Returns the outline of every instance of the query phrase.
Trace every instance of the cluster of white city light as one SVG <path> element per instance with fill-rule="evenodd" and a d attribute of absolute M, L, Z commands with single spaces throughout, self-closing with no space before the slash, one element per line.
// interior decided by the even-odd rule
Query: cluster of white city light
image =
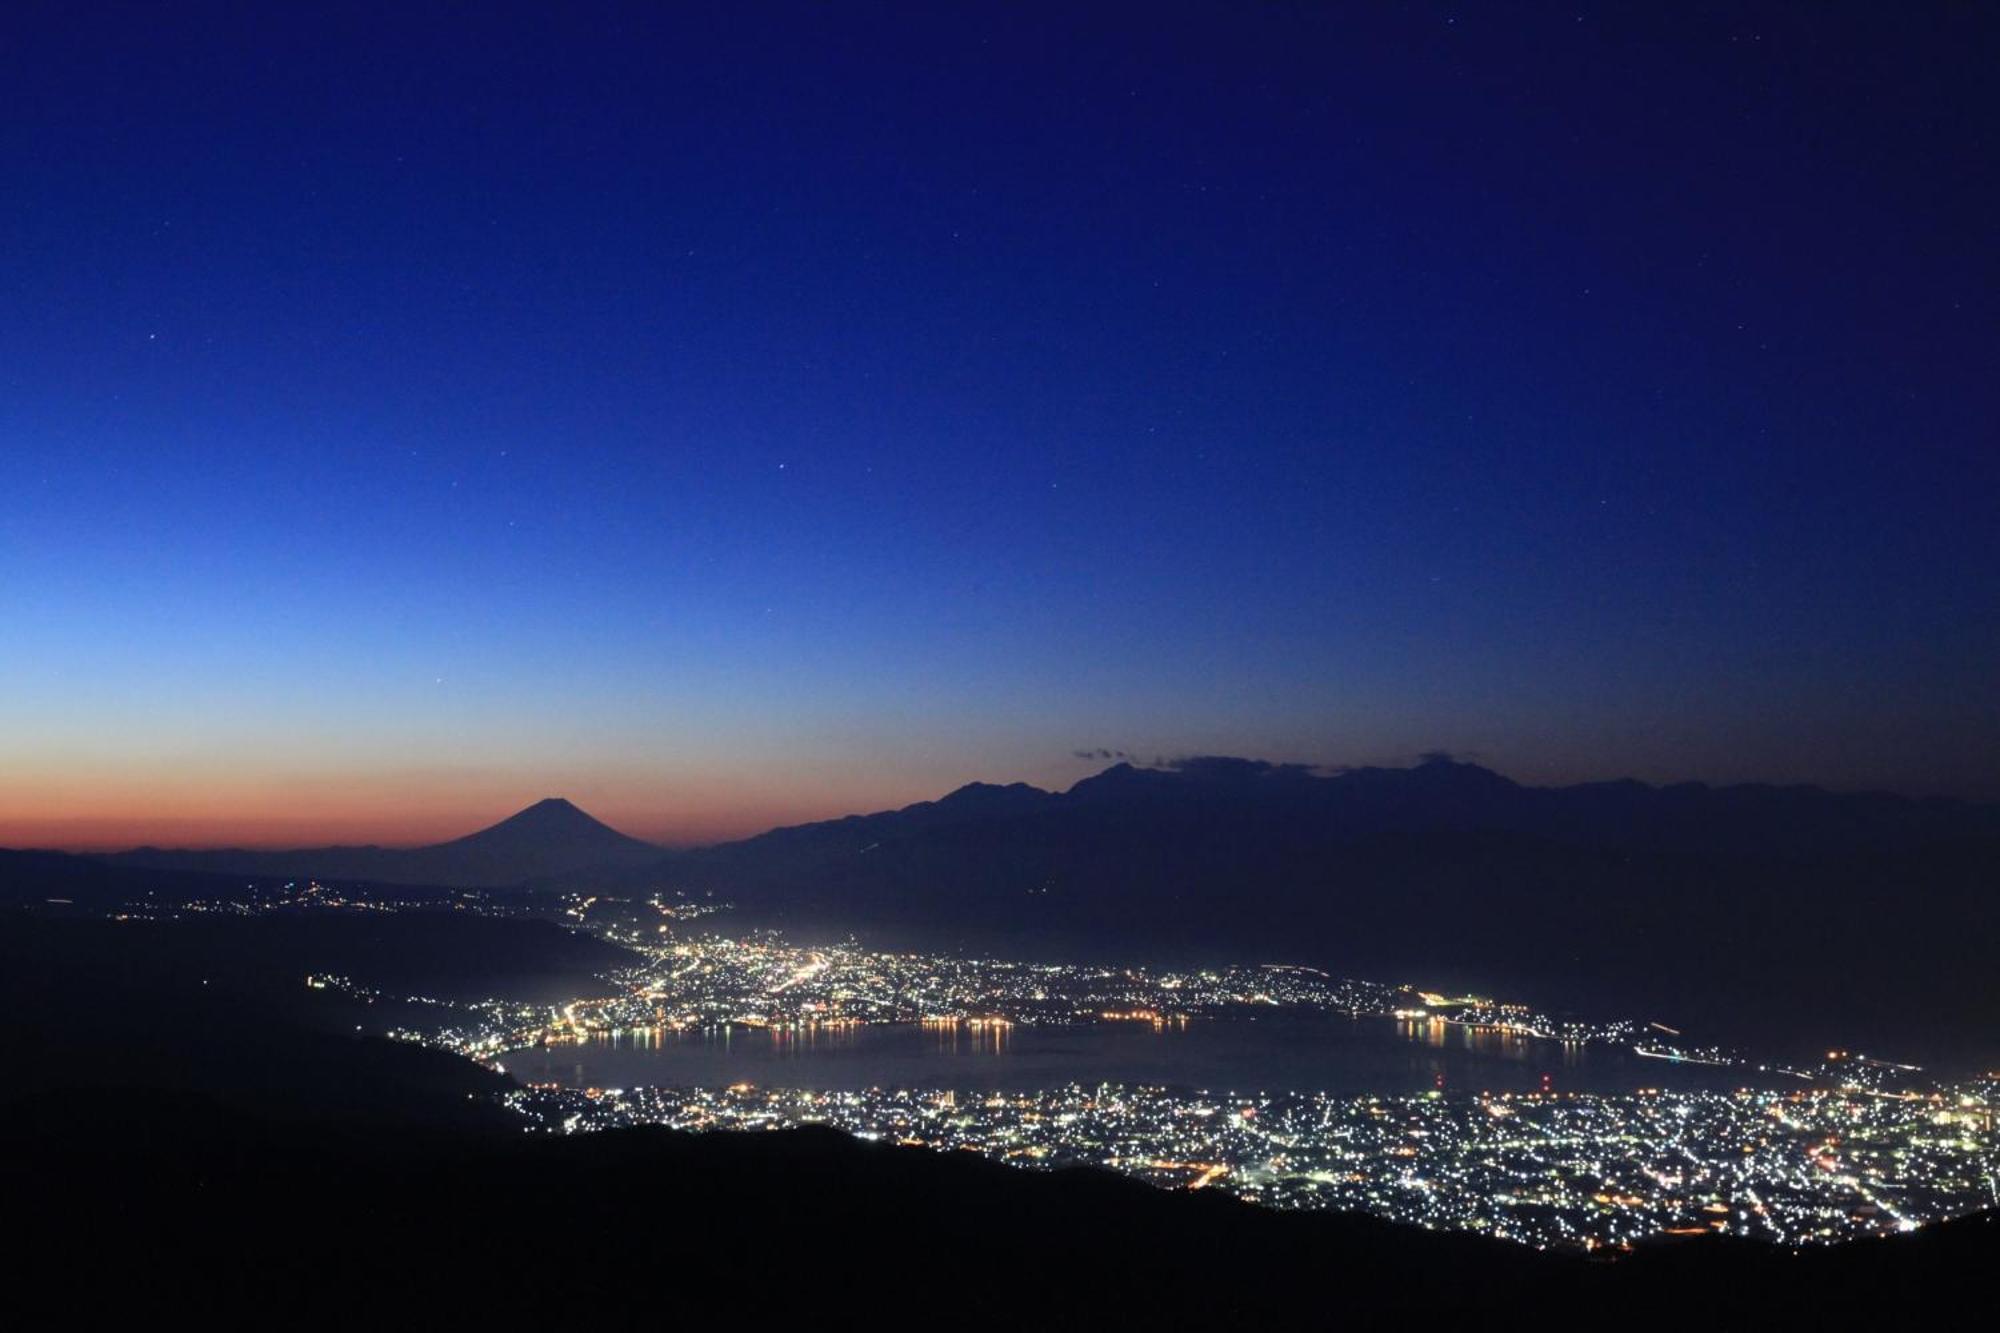
<path fill-rule="evenodd" d="M 644 917 L 591 913 L 592 900 L 573 902 L 573 920 L 634 950 L 638 962 L 607 977 L 601 993 L 554 1005 L 382 995 L 338 976 L 312 979 L 362 998 L 421 1006 L 429 1017 L 393 1033 L 500 1066 L 511 1051 L 599 1041 L 646 1045 L 672 1033 L 761 1030 L 773 1041 L 815 1041 L 866 1025 L 921 1023 L 1003 1047 L 1015 1025 L 1190 1024 L 1260 1015 L 1395 1020 L 1404 1038 L 1503 1054 L 1536 1041 L 1608 1046 L 1664 1060 L 1738 1069 L 1761 1090 L 1348 1097 L 1302 1091 L 1255 1093 L 1109 1084 L 1020 1092 L 652 1087 L 617 1090 L 534 1086 L 506 1098 L 534 1129 L 578 1132 L 639 1123 L 722 1131 L 827 1124 L 866 1138 L 983 1154 L 1027 1166 L 1104 1166 L 1171 1187 L 1220 1188 L 1270 1206 L 1358 1211 L 1430 1227 L 1472 1230 L 1540 1246 L 1596 1249 L 1663 1235 L 1720 1232 L 1796 1245 L 1898 1230 L 2000 1203 L 2000 1084 L 1988 1079 L 1939 1085 L 1912 1067 L 1837 1051 L 1807 1068 L 1782 1067 L 1688 1039 L 1658 1022 L 1571 1019 L 1484 997 L 1335 977 L 1311 968 L 1276 963 L 1189 970 L 1029 962 L 871 949 L 855 941 L 806 947 L 764 931 L 737 938 L 687 934 L 685 924 L 709 909 L 651 901 Z"/>
<path fill-rule="evenodd" d="M 1103 1166 L 1176 1188 L 1218 1188 L 1273 1206 L 1357 1211 L 1433 1228 L 1467 1229 L 1543 1247 L 1591 1250 L 1665 1235 L 1725 1233 L 1789 1244 L 1833 1241 L 1912 1227 L 2000 1203 L 2000 1085 L 1983 1081 L 1924 1093 L 1887 1093 L 1859 1086 L 1778 1092 L 1359 1097 L 1295 1094 L 1250 1097 L 1117 1084 L 1016 1093 L 893 1090 L 829 1092 L 756 1088 L 529 1089 L 509 1094 L 508 1102 L 538 1129 L 578 1132 L 646 1123 L 690 1130 L 757 1130 L 826 1124 L 866 1138 L 941 1150 L 967 1150 L 1026 1166 Z"/>
<path fill-rule="evenodd" d="M 307 879 L 303 880 L 250 882 L 219 897 L 143 894 L 132 897 L 107 914 L 113 920 L 172 920 L 213 915 L 252 917 L 298 913 L 435 911 L 444 908 L 496 916 L 545 917 L 548 910 L 520 901 L 520 895 L 494 895 L 473 891 L 449 891 L 378 886 L 345 886 Z"/>
<path fill-rule="evenodd" d="M 1695 1045 L 1661 1024 L 1562 1017 L 1485 997 L 1441 994 L 1418 987 L 1339 978 L 1317 969 L 1280 963 L 1181 970 L 1123 966 L 1042 963 L 872 949 L 852 940 L 825 946 L 799 946 L 764 931 L 740 938 L 672 935 L 646 940 L 622 939 L 639 961 L 607 978 L 603 993 L 552 1006 L 498 1001 L 463 1006 L 453 1021 L 411 1034 L 478 1058 L 518 1048 L 610 1039 L 643 1042 L 667 1033 L 726 1028 L 813 1030 L 865 1024 L 949 1022 L 1003 1028 L 1018 1024 L 1136 1023 L 1161 1025 L 1269 1014 L 1392 1018 L 1427 1031 L 1435 1045 L 1454 1035 L 1466 1047 L 1545 1041 L 1610 1044 L 1660 1059 L 1722 1066 L 1745 1063 L 1746 1057 L 1712 1046 Z"/>

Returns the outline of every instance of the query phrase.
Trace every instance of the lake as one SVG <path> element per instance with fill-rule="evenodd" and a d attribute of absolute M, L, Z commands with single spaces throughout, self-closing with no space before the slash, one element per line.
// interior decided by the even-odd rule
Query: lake
<path fill-rule="evenodd" d="M 580 1087 L 721 1086 L 742 1082 L 771 1087 L 850 1090 L 874 1087 L 1008 1091 L 1109 1082 L 1229 1092 L 1320 1091 L 1344 1095 L 1537 1090 L 1619 1092 L 1645 1087 L 1684 1089 L 1798 1085 L 1752 1070 L 1675 1064 L 1608 1047 L 1578 1047 L 1454 1025 L 1372 1017 L 1193 1021 L 1182 1024 L 1113 1023 L 995 1027 L 915 1023 L 796 1029 L 741 1026 L 622 1033 L 575 1044 L 510 1051 L 499 1062 L 521 1081 Z"/>

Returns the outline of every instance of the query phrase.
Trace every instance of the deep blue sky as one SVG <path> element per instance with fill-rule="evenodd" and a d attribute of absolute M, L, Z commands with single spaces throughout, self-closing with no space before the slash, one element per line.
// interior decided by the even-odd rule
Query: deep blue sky
<path fill-rule="evenodd" d="M 2000 599 L 1995 24 L 1977 5 L 983 7 L 716 7 L 292 6 L 8 7 L 0 44 L 0 841 L 430 835 L 558 789 L 648 835 L 693 838 L 930 795 L 972 777 L 1065 783 L 1093 769 L 1078 748 L 1357 763 L 1453 748 L 1525 779 L 1768 779 L 2000 797 Z"/>

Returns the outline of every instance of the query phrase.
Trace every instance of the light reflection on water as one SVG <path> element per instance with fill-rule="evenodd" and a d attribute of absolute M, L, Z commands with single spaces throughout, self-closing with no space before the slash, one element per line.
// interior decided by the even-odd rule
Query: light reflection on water
<path fill-rule="evenodd" d="M 1585 1063 L 1587 1049 L 1584 1043 L 1573 1041 L 1554 1042 L 1528 1036 L 1510 1029 L 1481 1025 L 1449 1022 L 1437 1016 L 1426 1019 L 1398 1018 L 1394 1020 L 1398 1035 L 1408 1041 L 1438 1048 L 1453 1048 L 1486 1057 L 1510 1060 L 1528 1060 L 1551 1048 L 1558 1050 L 1562 1067 L 1574 1070 Z"/>
<path fill-rule="evenodd" d="M 1245 1091 L 1323 1091 L 1345 1095 L 1456 1091 L 1622 1091 L 1642 1087 L 1739 1087 L 1741 1071 L 1662 1066 L 1618 1050 L 1544 1040 L 1514 1032 L 1438 1021 L 1342 1017 L 1301 1021 L 1106 1022 L 1069 1026 L 954 1020 L 914 1023 L 635 1029 L 565 1045 L 511 1052 L 500 1059 L 509 1073 L 524 1081 L 590 1087 L 757 1085 L 832 1090 L 929 1087 L 1008 1091 L 1106 1082 Z"/>

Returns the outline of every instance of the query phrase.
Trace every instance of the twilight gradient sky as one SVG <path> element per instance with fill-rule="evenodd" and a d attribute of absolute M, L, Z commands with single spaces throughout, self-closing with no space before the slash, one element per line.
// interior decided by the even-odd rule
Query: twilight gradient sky
<path fill-rule="evenodd" d="M 2000 797 L 2000 303 L 1996 303 L 1996 21 L 1980 5 L 1135 7 L 763 6 L 539 6 L 8 6 L 0 44 L 0 844 L 418 841 L 460 833 L 557 791 L 636 834 L 686 842 L 924 798 L 973 778 L 1064 785 L 1098 767 L 1079 748 L 1364 763 L 1448 747 L 1525 779 L 1766 779 Z"/>

